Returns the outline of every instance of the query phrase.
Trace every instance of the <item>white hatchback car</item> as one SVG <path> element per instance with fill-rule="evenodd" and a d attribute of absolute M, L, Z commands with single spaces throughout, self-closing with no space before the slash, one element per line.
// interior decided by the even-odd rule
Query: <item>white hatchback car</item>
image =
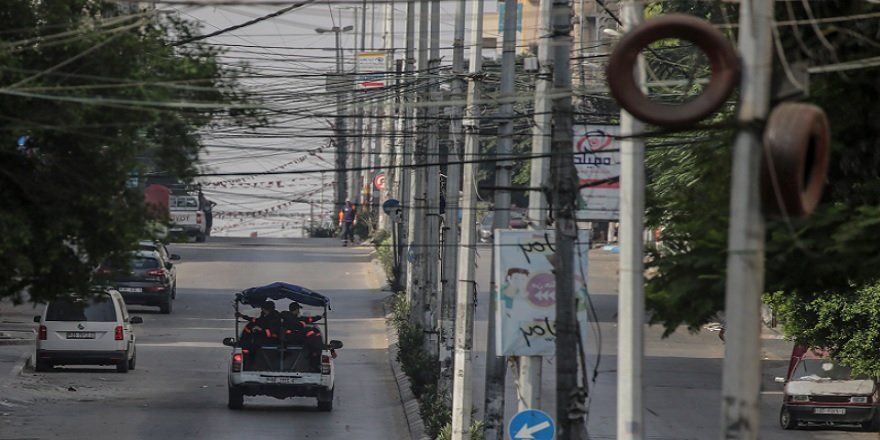
<path fill-rule="evenodd" d="M 132 331 L 131 324 L 143 323 L 142 317 L 130 316 L 121 295 L 118 291 L 110 289 L 87 299 L 76 297 L 61 299 L 47 303 L 42 316 L 35 316 L 34 321 L 39 324 L 36 344 L 35 371 L 48 371 L 56 365 L 115 365 L 118 372 L 125 373 L 135 368 L 136 358 L 135 336 Z"/>

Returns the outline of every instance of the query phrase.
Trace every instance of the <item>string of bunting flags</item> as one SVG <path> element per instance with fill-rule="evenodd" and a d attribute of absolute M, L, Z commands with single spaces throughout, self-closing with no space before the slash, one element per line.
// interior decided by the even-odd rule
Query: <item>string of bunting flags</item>
<path fill-rule="evenodd" d="M 319 153 L 321 153 L 326 146 L 322 146 L 308 151 L 307 153 L 292 160 L 266 170 L 266 172 L 273 172 L 281 170 L 290 166 L 305 162 L 311 156 L 315 156 Z M 249 181 L 261 177 L 258 175 L 251 175 L 218 181 L 208 182 L 202 182 L 202 186 L 218 186 L 225 187 Z M 277 180 L 269 183 L 273 183 L 282 182 Z"/>

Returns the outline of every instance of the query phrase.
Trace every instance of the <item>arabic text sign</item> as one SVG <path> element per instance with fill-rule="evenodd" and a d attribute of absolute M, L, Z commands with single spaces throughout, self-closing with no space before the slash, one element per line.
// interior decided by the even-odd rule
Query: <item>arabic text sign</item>
<path fill-rule="evenodd" d="M 386 85 L 385 73 L 386 69 L 386 54 L 383 52 L 362 52 L 357 54 L 357 68 L 358 72 L 357 81 L 357 88 L 362 89 L 380 88 Z"/>
<path fill-rule="evenodd" d="M 584 220 L 617 220 L 619 216 L 619 181 L 615 180 L 620 177 L 620 142 L 615 137 L 619 135 L 619 127 L 606 125 L 574 126 L 574 161 L 580 185 L 589 184 L 590 186 L 581 188 L 578 200 L 577 218 Z"/>
<path fill-rule="evenodd" d="M 495 230 L 496 278 L 498 305 L 496 312 L 496 337 L 503 356 L 555 356 L 556 329 L 555 325 L 556 303 L 556 282 L 553 270 L 556 263 L 555 230 Z M 575 291 L 578 302 L 578 315 L 582 338 L 586 342 L 586 294 L 585 279 L 580 275 L 587 276 L 587 254 L 589 247 L 589 230 L 579 231 L 575 255 Z"/>

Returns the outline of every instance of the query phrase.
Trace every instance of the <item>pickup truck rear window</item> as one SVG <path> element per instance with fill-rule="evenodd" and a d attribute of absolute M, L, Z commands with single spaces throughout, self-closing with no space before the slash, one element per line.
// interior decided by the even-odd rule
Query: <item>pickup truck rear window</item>
<path fill-rule="evenodd" d="M 172 209 L 198 209 L 198 200 L 196 197 L 186 196 L 171 196 L 169 200 L 169 207 Z"/>
<path fill-rule="evenodd" d="M 89 300 L 73 299 L 68 299 L 51 302 L 48 307 L 46 315 L 46 321 L 69 321 L 116 322 L 116 310 L 110 298 L 106 298 Z"/>

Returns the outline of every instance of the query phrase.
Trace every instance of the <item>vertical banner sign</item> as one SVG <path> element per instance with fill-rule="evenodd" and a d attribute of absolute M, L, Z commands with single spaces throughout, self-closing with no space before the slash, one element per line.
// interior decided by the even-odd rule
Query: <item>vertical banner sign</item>
<path fill-rule="evenodd" d="M 582 187 L 579 193 L 576 216 L 580 220 L 608 220 L 615 221 L 619 219 L 619 181 L 615 180 L 620 174 L 620 143 L 616 138 L 619 134 L 619 126 L 599 125 L 574 126 L 574 162 L 580 184 L 589 186 Z"/>
<path fill-rule="evenodd" d="M 498 300 L 496 336 L 502 356 L 555 356 L 556 330 L 555 326 L 556 292 L 554 269 L 556 264 L 555 241 L 555 230 L 542 230 L 495 230 L 496 280 Z M 577 299 L 577 314 L 582 341 L 586 342 L 587 331 L 586 280 L 590 230 L 580 230 L 575 250 L 575 295 Z"/>
<path fill-rule="evenodd" d="M 386 54 L 383 52 L 361 52 L 357 54 L 357 67 L 358 71 L 357 80 L 357 89 L 372 89 L 385 87 L 386 83 Z"/>

